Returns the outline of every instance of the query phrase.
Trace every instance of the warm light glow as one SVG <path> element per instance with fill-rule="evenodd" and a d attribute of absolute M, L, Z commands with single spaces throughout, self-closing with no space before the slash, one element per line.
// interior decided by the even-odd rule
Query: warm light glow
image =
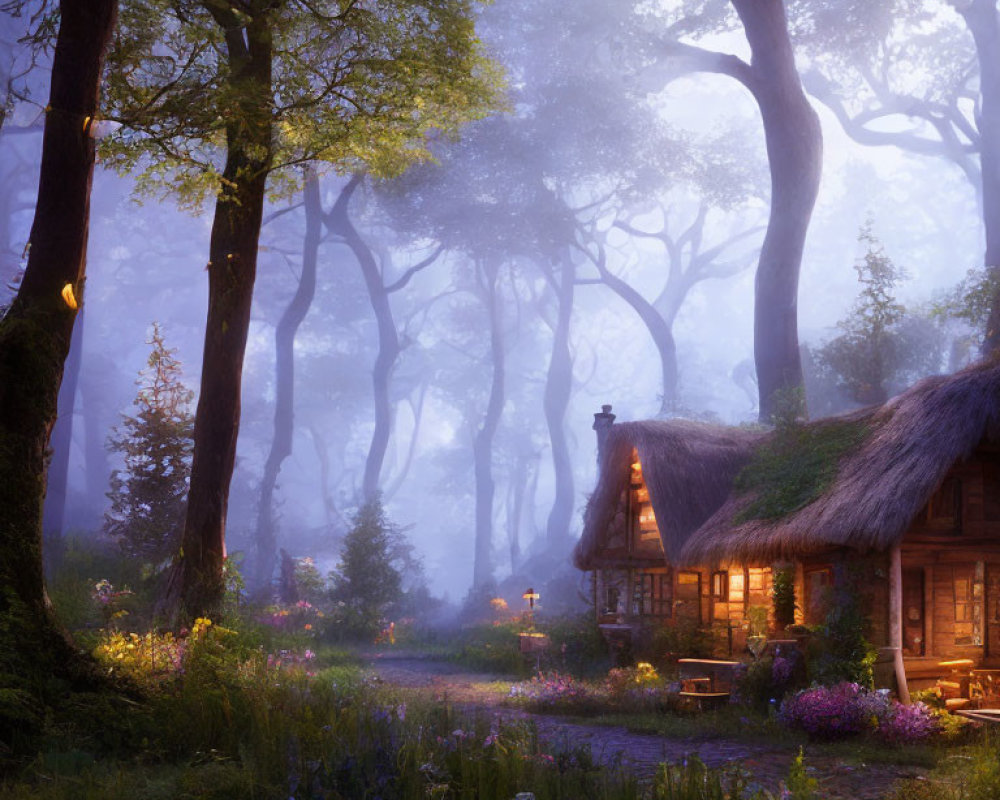
<path fill-rule="evenodd" d="M 730 586 L 730 590 L 734 592 L 742 592 L 744 589 L 744 575 L 740 572 L 731 572 L 729 578 Z"/>
<path fill-rule="evenodd" d="M 72 310 L 78 310 L 78 304 L 74 294 L 72 283 L 67 283 L 63 288 L 61 292 L 61 296 L 68 307 Z"/>
<path fill-rule="evenodd" d="M 540 598 L 540 594 L 535 592 L 534 592 L 533 588 L 530 588 L 522 595 L 523 599 L 530 600 L 536 600 Z"/>
<path fill-rule="evenodd" d="M 637 461 L 633 463 L 632 462 L 631 469 L 637 472 L 641 471 L 641 462 Z"/>

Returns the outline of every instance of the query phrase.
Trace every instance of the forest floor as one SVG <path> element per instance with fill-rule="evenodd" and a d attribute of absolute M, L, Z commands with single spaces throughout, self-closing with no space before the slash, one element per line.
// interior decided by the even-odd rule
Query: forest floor
<path fill-rule="evenodd" d="M 651 778 L 660 762 L 679 763 L 695 753 L 706 765 L 717 767 L 735 763 L 752 773 L 755 782 L 775 792 L 786 776 L 797 749 L 787 744 L 749 743 L 736 737 L 681 738 L 631 731 L 624 727 L 548 714 L 532 713 L 504 705 L 510 687 L 516 680 L 506 676 L 469 672 L 467 668 L 410 651 L 383 652 L 366 655 L 367 667 L 384 683 L 430 693 L 434 699 L 451 702 L 457 709 L 490 713 L 500 720 L 530 720 L 535 724 L 540 740 L 552 746 L 572 749 L 589 745 L 594 759 L 603 764 L 621 763 L 640 778 Z M 808 772 L 819 781 L 819 796 L 833 800 L 877 800 L 884 798 L 898 779 L 924 777 L 929 770 L 919 766 L 894 764 L 865 764 L 843 756 L 824 753 L 821 746 L 811 747 L 807 745 L 804 752 Z"/>

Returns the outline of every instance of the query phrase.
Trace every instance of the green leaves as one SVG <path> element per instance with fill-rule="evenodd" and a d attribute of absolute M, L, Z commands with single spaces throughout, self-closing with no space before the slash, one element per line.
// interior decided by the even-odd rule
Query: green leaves
<path fill-rule="evenodd" d="M 472 0 L 394 0 L 387 2 L 246 3 L 238 13 L 226 3 L 123 0 L 118 36 L 108 60 L 106 117 L 122 122 L 124 127 L 101 142 L 101 156 L 120 172 L 139 172 L 141 193 L 175 195 L 183 205 L 194 207 L 219 190 L 223 137 L 264 125 L 270 128 L 273 156 L 255 169 L 283 170 L 309 160 L 325 160 L 341 171 L 365 170 L 378 176 L 397 175 L 413 162 L 430 158 L 426 140 L 435 130 L 451 136 L 468 120 L 482 117 L 499 103 L 500 70 L 485 57 L 475 33 Z M 257 68 L 244 72 L 248 60 L 270 47 L 269 70 Z M 284 186 L 289 191 L 298 183 L 294 178 Z"/>
<path fill-rule="evenodd" d="M 108 496 L 112 505 L 105 518 L 105 532 L 118 539 L 125 552 L 157 563 L 172 555 L 178 544 L 184 516 L 191 456 L 193 421 L 189 408 L 193 395 L 180 381 L 180 364 L 165 344 L 159 326 L 154 324 L 150 342 L 153 346 L 147 362 L 148 368 L 141 373 L 134 417 L 125 415 L 108 441 L 108 447 L 124 457 L 124 469 L 112 472 Z"/>

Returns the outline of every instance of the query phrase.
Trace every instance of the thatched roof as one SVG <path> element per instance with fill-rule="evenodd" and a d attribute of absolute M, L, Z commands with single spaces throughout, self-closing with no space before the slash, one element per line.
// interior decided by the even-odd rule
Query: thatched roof
<path fill-rule="evenodd" d="M 978 364 L 950 376 L 927 378 L 882 406 L 853 413 L 848 419 L 868 426 L 868 434 L 860 445 L 841 459 L 834 480 L 820 496 L 802 508 L 774 519 L 746 519 L 745 512 L 754 496 L 732 492 L 725 503 L 689 538 L 680 559 L 693 564 L 719 560 L 762 562 L 826 547 L 848 547 L 862 551 L 887 549 L 901 538 L 952 467 L 970 456 L 979 444 L 1000 442 L 1000 362 Z M 811 425 L 829 424 L 824 420 Z"/>
<path fill-rule="evenodd" d="M 761 434 L 737 428 L 725 428 L 686 420 L 629 422 L 613 425 L 610 430 L 600 466 L 601 477 L 585 511 L 583 535 L 574 552 L 574 563 L 581 569 L 590 569 L 610 530 L 622 521 L 630 481 L 633 450 L 637 451 L 667 558 L 674 563 L 688 537 L 727 499 L 735 475 L 746 465 Z"/>
<path fill-rule="evenodd" d="M 763 563 L 829 547 L 850 547 L 861 551 L 884 550 L 899 540 L 954 465 L 970 456 L 980 443 L 1000 443 L 1000 363 L 977 364 L 951 376 L 927 378 L 883 406 L 864 409 L 842 417 L 808 423 L 801 429 L 806 436 L 804 447 L 838 427 L 861 432 L 830 469 L 830 474 L 800 506 L 761 513 L 759 501 L 769 487 L 747 486 L 746 477 L 781 436 L 679 421 L 622 423 L 611 427 L 602 461 L 599 484 L 586 509 L 583 535 L 573 558 L 580 569 L 591 569 L 616 518 L 623 513 L 633 448 L 637 449 L 668 561 L 688 565 L 721 562 Z M 740 472 L 753 461 L 752 465 L 734 487 Z"/>

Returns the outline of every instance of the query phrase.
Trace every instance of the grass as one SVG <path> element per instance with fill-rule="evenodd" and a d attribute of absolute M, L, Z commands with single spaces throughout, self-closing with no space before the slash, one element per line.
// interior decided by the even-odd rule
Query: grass
<path fill-rule="evenodd" d="M 54 736 L 46 750 L 0 788 L 0 796 L 14 798 L 193 798 L 350 797 L 377 796 L 402 800 L 431 797 L 508 800 L 520 791 L 532 791 L 538 800 L 590 796 L 614 800 L 638 797 L 634 779 L 618 770 L 598 768 L 583 751 L 547 751 L 539 745 L 532 726 L 519 723 L 499 724 L 490 715 L 458 713 L 450 704 L 370 682 L 348 658 L 328 665 L 312 677 L 299 667 L 274 667 L 263 651 L 218 626 L 205 626 L 198 639 L 187 645 L 181 670 L 168 680 L 152 674 L 146 684 L 149 706 L 136 713 L 136 738 L 118 754 L 102 754 Z"/>
<path fill-rule="evenodd" d="M 994 732 L 986 729 L 970 743 L 940 752 L 932 770 L 920 780 L 902 781 L 889 796 L 889 800 L 994 800 L 1000 796 L 1000 740 Z"/>
<path fill-rule="evenodd" d="M 0 798 L 54 800 L 203 798 L 207 800 L 378 796 L 388 800 L 511 800 L 518 792 L 532 792 L 537 800 L 564 800 L 586 796 L 606 800 L 771 798 L 767 795 L 735 794 L 724 774 L 694 763 L 665 770 L 651 783 L 641 784 L 618 767 L 595 764 L 588 749 L 543 748 L 530 721 L 498 722 L 493 714 L 458 711 L 452 700 L 510 703 L 510 682 L 485 678 L 455 692 L 396 688 L 373 680 L 364 667 L 372 646 L 330 646 L 302 627 L 276 630 L 259 622 L 259 615 L 245 608 L 242 615 L 200 627 L 187 637 L 130 635 L 90 629 L 90 646 L 102 645 L 105 668 L 142 686 L 144 701 L 125 705 L 80 697 L 76 719 L 51 720 L 45 742 L 24 757 L 0 785 Z M 789 761 L 805 739 L 764 714 L 733 706 L 698 714 L 674 706 L 662 692 L 665 681 L 652 667 L 608 672 L 591 619 L 538 620 L 553 642 L 542 666 L 561 672 L 533 685 L 542 695 L 521 695 L 520 706 L 565 714 L 567 721 L 614 726 L 676 739 L 733 739 L 789 751 Z M 846 742 L 807 745 L 806 757 L 829 756 L 859 764 L 900 764 L 932 769 L 943 786 L 954 779 L 957 752 L 981 774 L 976 785 L 989 787 L 994 779 L 987 752 L 953 746 L 893 748 L 859 739 Z M 412 644 L 425 659 L 446 656 L 463 666 L 495 674 L 530 675 L 536 663 L 517 652 L 518 619 L 504 624 L 467 628 L 457 646 L 435 641 Z M 79 619 L 88 625 L 87 595 L 67 584 L 62 602 L 78 605 Z M 89 583 L 96 565 L 81 562 L 78 572 Z M 119 619 L 117 624 L 138 623 L 139 613 Z M 993 795 L 979 793 L 960 800 L 982 800 Z M 584 683 L 579 677 L 588 673 L 602 678 Z M 926 800 L 913 794 L 898 800 Z"/>
<path fill-rule="evenodd" d="M 358 649 L 320 647 L 307 669 L 297 662 L 274 668 L 252 626 L 227 633 L 209 625 L 187 652 L 184 670 L 166 680 L 149 678 L 148 705 L 118 724 L 132 729 L 132 740 L 115 752 L 101 752 L 84 740 L 53 737 L 48 747 L 0 787 L 0 798 L 53 800 L 186 799 L 363 797 L 377 795 L 388 800 L 444 799 L 509 800 L 522 791 L 531 791 L 537 800 L 565 800 L 583 796 L 614 800 L 694 800 L 745 797 L 771 800 L 771 794 L 736 794 L 732 777 L 695 763 L 666 769 L 651 783 L 641 784 L 624 771 L 595 764 L 588 749 L 543 749 L 530 722 L 498 723 L 490 713 L 464 713 L 439 697 L 440 690 L 399 689 L 372 681 L 365 673 Z M 685 740 L 735 739 L 788 752 L 790 764 L 805 738 L 782 728 L 772 717 L 733 705 L 700 714 L 616 710 L 613 692 L 593 714 L 579 715 L 568 706 L 566 721 L 624 727 L 631 731 Z M 1000 779 L 990 760 L 997 753 L 977 746 L 895 747 L 859 739 L 806 745 L 806 760 L 826 757 L 859 765 L 888 764 L 932 769 L 932 784 L 947 792 L 938 796 L 912 794 L 925 789 L 917 784 L 896 800 L 985 800 L 991 794 L 950 794 L 962 769 L 978 776 L 969 786 L 990 787 Z M 508 681 L 474 682 L 469 691 L 499 699 L 510 693 Z"/>

